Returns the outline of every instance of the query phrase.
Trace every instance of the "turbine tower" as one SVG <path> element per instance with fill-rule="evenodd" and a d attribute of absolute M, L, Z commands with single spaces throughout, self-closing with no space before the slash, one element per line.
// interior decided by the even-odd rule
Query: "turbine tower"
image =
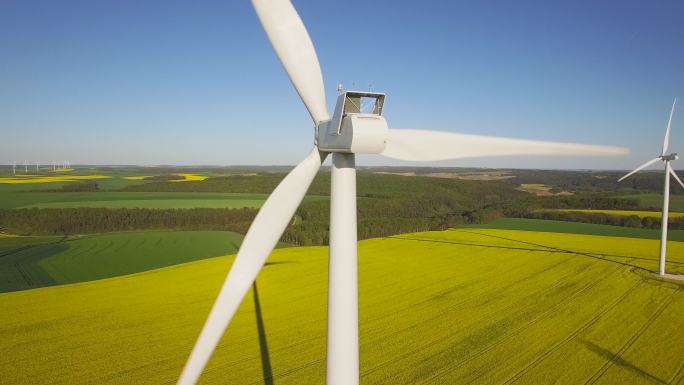
<path fill-rule="evenodd" d="M 328 317 L 327 366 L 327 385 L 358 385 L 359 377 L 356 197 L 355 153 L 378 154 L 400 160 L 421 161 L 511 155 L 621 155 L 627 152 L 622 148 L 525 140 L 408 129 L 390 129 L 382 113 L 385 97 L 384 93 L 341 90 L 333 116 L 328 114 L 321 70 L 313 44 L 298 14 L 289 0 L 252 0 L 253 5 L 271 44 L 313 120 L 315 133 L 314 147 L 308 156 L 282 180 L 261 208 L 250 227 L 177 384 L 195 384 L 229 323 L 288 224 L 328 154 L 332 154 L 330 210 Z"/>
<path fill-rule="evenodd" d="M 13 163 L 13 175 L 16 175 L 16 160 L 14 160 Z"/>
<path fill-rule="evenodd" d="M 677 99 L 675 97 L 671 110 L 664 138 L 660 156 L 650 160 L 624 176 L 617 181 L 620 182 L 625 179 L 660 160 L 664 163 L 665 177 L 664 183 L 662 215 L 661 220 L 661 236 L 659 262 L 659 275 L 664 276 L 666 273 L 665 269 L 667 241 L 669 205 L 670 185 L 670 176 L 674 177 L 680 185 L 684 188 L 684 184 L 671 167 L 670 163 L 678 158 L 678 153 L 673 153 L 667 154 L 673 114 L 675 109 Z"/>
<path fill-rule="evenodd" d="M 28 174 L 28 164 L 26 160 L 24 162 L 25 170 L 25 174 Z"/>

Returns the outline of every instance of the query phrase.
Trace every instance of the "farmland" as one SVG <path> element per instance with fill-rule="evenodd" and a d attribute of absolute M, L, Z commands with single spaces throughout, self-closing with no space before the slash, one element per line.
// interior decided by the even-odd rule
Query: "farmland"
<path fill-rule="evenodd" d="M 646 193 L 638 194 L 619 195 L 620 198 L 634 199 L 638 200 L 640 207 L 645 208 L 658 209 L 662 209 L 663 198 L 662 194 Z M 676 195 L 672 194 L 670 197 L 670 210 L 675 211 L 680 211 L 684 212 L 684 195 Z M 680 189 L 675 184 L 673 187 L 673 193 Z"/>
<path fill-rule="evenodd" d="M 684 297 L 681 284 L 654 279 L 647 270 L 656 267 L 657 240 L 471 228 L 436 232 L 416 233 L 359 242 L 361 381 L 366 384 L 465 383 L 681 383 L 684 379 L 684 334 L 679 321 L 684 315 Z M 0 306 L 8 311 L 0 327 L 0 349 L 10 353 L 0 362 L 4 383 L 174 383 L 234 257 L 218 257 L 127 276 L 0 295 Z M 276 249 L 257 281 L 258 303 L 252 291 L 245 300 L 204 373 L 203 383 L 240 383 L 319 384 L 325 381 L 325 320 L 327 253 L 326 247 Z M 684 273 L 684 244 L 672 243 L 669 269 Z M 257 327 L 256 309 L 266 332 L 260 337 Z M 264 360 L 273 378 L 264 382 Z"/>
<path fill-rule="evenodd" d="M 267 194 L 249 193 L 185 193 L 163 192 L 154 193 L 144 192 L 112 192 L 108 191 L 93 193 L 87 192 L 5 192 L 0 191 L 0 208 L 64 208 L 87 207 L 118 208 L 221 208 L 260 207 L 268 196 Z M 306 201 L 327 200 L 325 197 L 309 196 Z"/>
<path fill-rule="evenodd" d="M 587 209 L 560 209 L 558 210 L 554 210 L 552 211 L 570 212 L 574 212 L 594 214 L 601 214 L 623 216 L 632 216 L 657 218 L 661 218 L 661 212 L 655 211 L 648 211 L 626 210 L 609 210 Z M 669 212 L 669 218 L 679 218 L 684 217 L 684 212 L 674 212 L 673 211 Z"/>
<path fill-rule="evenodd" d="M 591 235 L 602 235 L 610 237 L 645 238 L 646 239 L 660 239 L 662 232 L 658 229 L 647 229 L 585 223 L 561 221 L 515 218 L 500 218 L 488 223 L 465 226 L 469 227 L 508 230 L 521 230 L 541 232 L 563 233 Z M 668 239 L 672 241 L 684 242 L 684 230 L 668 230 Z"/>
<path fill-rule="evenodd" d="M 229 232 L 209 231 L 183 232 L 148 231 L 146 232 L 116 233 L 89 236 L 67 237 L 0 237 L 0 292 L 20 290 L 69 283 L 87 281 L 140 272 L 157 268 L 236 252 L 242 239 L 241 235 Z"/>

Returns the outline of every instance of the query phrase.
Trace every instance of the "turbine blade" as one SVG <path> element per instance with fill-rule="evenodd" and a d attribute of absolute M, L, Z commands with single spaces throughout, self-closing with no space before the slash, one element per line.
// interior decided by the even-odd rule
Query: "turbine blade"
<path fill-rule="evenodd" d="M 643 164 L 627 174 L 618 180 L 618 182 L 620 182 L 625 179 L 643 169 L 662 159 L 659 157 L 657 157 Z"/>
<path fill-rule="evenodd" d="M 665 155 L 668 149 L 669 143 L 669 139 L 671 127 L 673 112 L 674 112 L 677 99 L 675 98 L 672 106 L 664 139 L 661 155 Z"/>
<path fill-rule="evenodd" d="M 277 243 L 321 166 L 326 155 L 314 148 L 310 155 L 305 159 L 284 178 L 265 202 L 250 227 L 245 237 L 231 268 L 179 379 L 178 384 L 187 385 L 196 383 L 230 321 L 238 308 L 243 298 L 250 288 L 269 255 Z"/>
<path fill-rule="evenodd" d="M 628 152 L 625 148 L 603 146 L 539 141 L 483 136 L 435 131 L 404 129 L 390 129 L 385 150 L 380 154 L 388 157 L 402 160 L 417 161 L 433 161 L 450 159 L 492 156 L 531 155 L 622 155 Z"/>
<path fill-rule="evenodd" d="M 669 169 L 671 175 L 675 178 L 682 188 L 684 188 L 684 184 L 672 168 Z"/>
<path fill-rule="evenodd" d="M 289 0 L 252 0 L 253 5 L 264 29 L 275 51 L 300 97 L 306 106 L 316 126 L 321 122 L 330 119 L 326 105 L 322 73 L 314 46 L 301 19 L 292 4 Z"/>

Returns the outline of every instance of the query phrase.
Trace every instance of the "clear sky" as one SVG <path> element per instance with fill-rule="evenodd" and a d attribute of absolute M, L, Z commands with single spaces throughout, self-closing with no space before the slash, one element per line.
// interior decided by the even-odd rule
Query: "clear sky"
<path fill-rule="evenodd" d="M 387 92 L 385 115 L 391 127 L 426 129 L 526 138 L 628 146 L 632 154 L 617 158 L 495 158 L 438 162 L 429 165 L 554 168 L 632 168 L 658 154 L 673 97 L 680 96 L 681 105 L 674 118 L 671 149 L 684 152 L 684 1 L 659 1 L 430 1 L 294 0 L 314 42 L 323 69 L 329 108 L 333 108 L 336 84 L 341 81 L 346 87 Z M 74 164 L 295 164 L 308 153 L 313 141 L 313 125 L 270 45 L 248 0 L 197 1 L 95 0 L 1 0 L 0 9 L 0 162 L 68 159 Z M 365 165 L 407 165 L 376 156 L 359 159 Z"/>

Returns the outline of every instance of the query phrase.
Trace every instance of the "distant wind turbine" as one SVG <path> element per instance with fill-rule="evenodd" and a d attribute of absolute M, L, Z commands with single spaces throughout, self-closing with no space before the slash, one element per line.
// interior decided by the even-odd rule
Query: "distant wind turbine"
<path fill-rule="evenodd" d="M 14 160 L 13 163 L 13 174 L 16 175 L 16 160 Z"/>
<path fill-rule="evenodd" d="M 25 170 L 25 174 L 28 174 L 28 164 L 26 160 L 24 162 Z"/>
<path fill-rule="evenodd" d="M 571 144 L 408 129 L 390 129 L 383 115 L 384 93 L 341 90 L 334 113 L 331 118 L 327 107 L 321 70 L 313 44 L 298 14 L 289 0 L 252 0 L 253 5 L 264 29 L 278 57 L 314 122 L 314 147 L 308 156 L 283 179 L 264 203 L 250 227 L 178 381 L 182 385 L 195 384 L 232 318 L 291 219 L 328 154 L 332 154 L 329 240 L 327 378 L 327 385 L 353 385 L 359 382 L 358 300 L 356 190 L 355 154 L 377 154 L 400 160 L 429 161 L 461 158 L 518 155 L 621 155 L 628 152 L 623 148 L 578 144 Z M 366 57 L 351 57 L 359 63 L 368 62 Z"/>
<path fill-rule="evenodd" d="M 618 180 L 619 182 L 655 163 L 660 160 L 664 163 L 665 175 L 663 198 L 663 204 L 661 222 L 661 237 L 660 248 L 659 271 L 659 275 L 665 275 L 666 250 L 667 246 L 668 217 L 669 209 L 670 181 L 670 176 L 674 177 L 677 182 L 684 188 L 684 184 L 671 167 L 670 162 L 678 159 L 678 153 L 673 153 L 667 154 L 673 114 L 675 109 L 677 99 L 675 97 L 671 110 L 663 142 L 662 150 L 660 156 L 648 161 L 627 174 Z"/>

